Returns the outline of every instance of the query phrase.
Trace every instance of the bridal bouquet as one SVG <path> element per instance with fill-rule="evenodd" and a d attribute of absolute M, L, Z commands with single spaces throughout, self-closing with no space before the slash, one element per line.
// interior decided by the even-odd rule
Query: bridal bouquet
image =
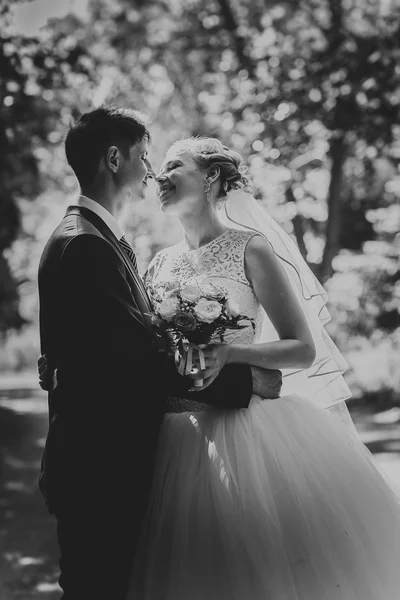
<path fill-rule="evenodd" d="M 200 346 L 209 344 L 212 338 L 218 337 L 222 343 L 227 330 L 238 329 L 251 325 L 254 327 L 254 320 L 240 314 L 239 307 L 236 302 L 228 297 L 225 291 L 211 284 L 187 285 L 182 287 L 178 284 L 171 283 L 163 285 L 159 285 L 148 290 L 155 311 L 150 316 L 157 336 L 166 336 L 169 347 L 175 355 L 175 360 L 181 375 L 193 373 L 193 356 L 195 351 L 198 353 L 201 371 L 205 369 L 204 355 Z M 197 378 L 194 385 L 201 386 L 203 381 Z"/>

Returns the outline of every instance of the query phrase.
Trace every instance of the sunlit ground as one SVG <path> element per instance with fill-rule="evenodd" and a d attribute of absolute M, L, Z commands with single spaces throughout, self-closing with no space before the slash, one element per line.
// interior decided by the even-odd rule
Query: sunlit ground
<path fill-rule="evenodd" d="M 45 393 L 35 387 L 35 374 L 28 374 L 17 377 L 0 377 L 0 515 L 0 596 L 1 600 L 57 600 L 61 594 L 57 584 L 58 570 L 57 562 L 58 556 L 53 519 L 48 515 L 37 487 L 37 480 L 43 446 L 47 430 L 47 402 Z M 356 410 L 353 415 L 358 430 L 363 440 L 374 454 L 378 464 L 393 479 L 400 483 L 400 409 L 393 409 L 375 414 L 370 410 Z"/>
<path fill-rule="evenodd" d="M 32 392 L 29 386 L 29 381 L 4 381 L 0 380 L 0 509 L 2 518 L 0 520 L 0 596 L 1 600 L 16 600 L 45 599 L 54 600 L 60 596 L 57 580 L 57 548 L 54 522 L 47 512 L 37 487 L 38 473 L 43 446 L 47 430 L 46 398 L 42 390 Z"/>

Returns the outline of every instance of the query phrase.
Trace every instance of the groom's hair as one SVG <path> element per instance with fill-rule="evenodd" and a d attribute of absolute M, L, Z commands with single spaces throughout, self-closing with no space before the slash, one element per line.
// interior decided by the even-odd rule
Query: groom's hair
<path fill-rule="evenodd" d="M 144 139 L 150 140 L 150 134 L 148 128 L 149 120 L 147 116 L 136 110 L 109 105 L 101 107 L 83 114 L 76 123 L 71 126 L 65 141 L 65 148 L 67 160 L 74 172 L 81 186 L 91 184 L 96 176 L 100 162 L 110 146 L 116 145 L 127 159 L 131 147 Z"/>

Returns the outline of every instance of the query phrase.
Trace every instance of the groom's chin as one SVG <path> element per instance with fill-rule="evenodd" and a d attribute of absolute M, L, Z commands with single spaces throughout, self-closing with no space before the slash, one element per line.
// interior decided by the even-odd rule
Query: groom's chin
<path fill-rule="evenodd" d="M 141 192 L 140 190 L 134 199 L 133 199 L 135 203 L 141 204 L 145 202 L 146 198 L 146 190 L 141 190 Z"/>
<path fill-rule="evenodd" d="M 130 205 L 135 204 L 143 203 L 146 199 L 146 195 L 147 189 L 143 187 L 144 188 L 139 188 L 134 190 L 130 190 L 127 196 L 127 200 Z"/>

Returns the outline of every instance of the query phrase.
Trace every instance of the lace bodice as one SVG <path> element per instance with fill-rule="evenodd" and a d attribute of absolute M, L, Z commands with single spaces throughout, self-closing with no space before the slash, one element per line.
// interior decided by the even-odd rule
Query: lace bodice
<path fill-rule="evenodd" d="M 260 329 L 262 318 L 261 307 L 245 274 L 244 263 L 245 248 L 249 240 L 256 234 L 250 232 L 228 229 L 214 240 L 196 250 L 189 250 L 185 240 L 173 246 L 159 252 L 152 261 L 144 277 L 145 286 L 151 285 L 157 288 L 164 288 L 175 287 L 176 282 L 182 286 L 193 284 L 204 285 L 211 283 L 224 290 L 228 296 L 237 302 L 241 314 L 254 319 L 256 325 L 255 332 L 251 328 L 229 332 L 226 339 L 227 343 L 251 343 L 256 339 Z"/>
<path fill-rule="evenodd" d="M 246 276 L 244 266 L 245 249 L 248 242 L 256 233 L 229 229 L 207 244 L 196 250 L 190 250 L 185 240 L 173 246 L 160 251 L 151 262 L 144 278 L 145 285 L 167 290 L 171 287 L 175 287 L 177 283 L 182 286 L 196 284 L 201 287 L 209 283 L 223 289 L 228 297 L 236 301 L 241 314 L 253 319 L 255 323 L 255 330 L 250 326 L 244 329 L 228 331 L 225 337 L 225 343 L 231 343 L 250 344 L 255 342 L 260 332 L 262 321 L 262 309 Z"/>

